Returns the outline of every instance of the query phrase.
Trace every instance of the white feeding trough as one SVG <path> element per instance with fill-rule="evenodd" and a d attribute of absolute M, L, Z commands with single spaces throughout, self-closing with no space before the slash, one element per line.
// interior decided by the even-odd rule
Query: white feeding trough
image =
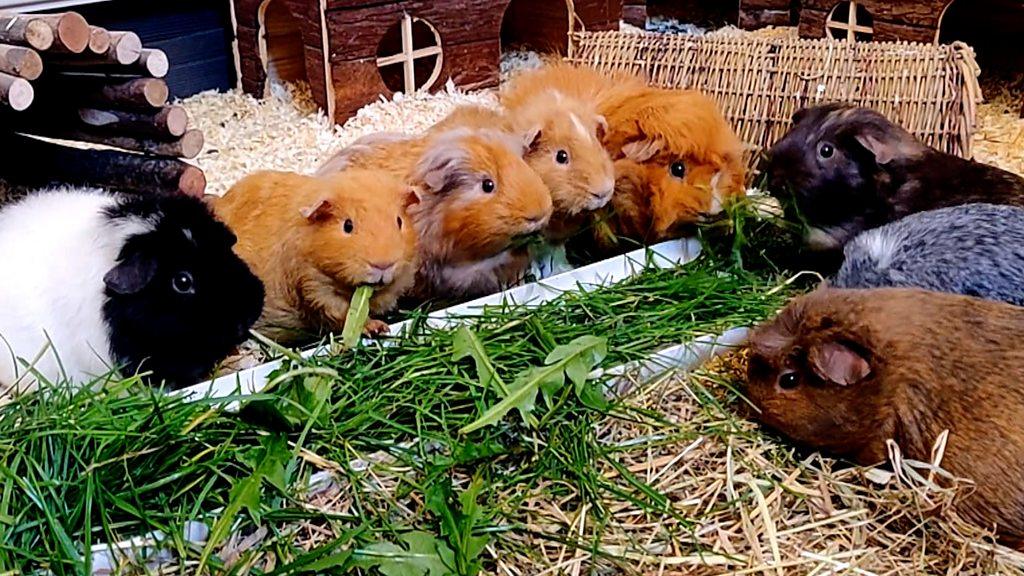
<path fill-rule="evenodd" d="M 434 328 L 448 327 L 478 315 L 484 307 L 504 305 L 536 306 L 554 299 L 567 292 L 586 292 L 631 278 L 650 267 L 667 268 L 683 265 L 695 259 L 701 250 L 699 241 L 693 238 L 669 241 L 585 266 L 528 284 L 431 313 L 426 320 L 427 325 Z M 175 392 L 193 399 L 221 398 L 258 393 L 267 383 L 269 375 L 281 366 L 282 360 L 274 360 L 246 370 L 226 375 Z M 401 337 L 410 324 L 410 320 L 390 325 L 390 334 Z M 301 356 L 305 358 L 329 353 L 325 345 L 302 351 Z"/>

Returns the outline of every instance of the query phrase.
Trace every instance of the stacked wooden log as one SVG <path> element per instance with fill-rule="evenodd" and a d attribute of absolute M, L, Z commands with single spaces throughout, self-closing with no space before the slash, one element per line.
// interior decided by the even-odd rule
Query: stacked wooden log
<path fill-rule="evenodd" d="M 184 108 L 168 104 L 168 87 L 163 78 L 168 70 L 168 60 L 162 51 L 144 48 L 137 34 L 111 31 L 90 24 L 75 12 L 43 15 L 0 12 L 0 145 L 5 151 L 0 163 L 0 178 L 15 186 L 41 186 L 64 184 L 104 187 L 132 192 L 146 193 L 203 195 L 206 183 L 202 170 L 181 160 L 197 157 L 204 145 L 201 131 L 189 128 Z"/>

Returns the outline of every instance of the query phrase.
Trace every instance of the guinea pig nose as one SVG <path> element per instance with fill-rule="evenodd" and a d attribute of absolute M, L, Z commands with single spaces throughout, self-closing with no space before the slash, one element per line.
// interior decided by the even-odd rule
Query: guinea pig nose
<path fill-rule="evenodd" d="M 385 272 L 394 267 L 395 263 L 393 262 L 388 262 L 384 263 L 370 263 L 370 267 L 378 271 Z"/>

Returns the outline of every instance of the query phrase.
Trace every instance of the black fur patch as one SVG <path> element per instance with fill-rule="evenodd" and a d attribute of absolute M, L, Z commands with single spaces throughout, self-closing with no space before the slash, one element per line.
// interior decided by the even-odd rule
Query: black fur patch
<path fill-rule="evenodd" d="M 194 384 L 207 376 L 212 368 L 246 338 L 248 331 L 262 311 L 264 293 L 262 284 L 232 249 L 236 239 L 224 224 L 216 220 L 200 200 L 187 197 L 124 198 L 105 214 L 112 221 L 139 217 L 155 224 L 153 231 L 129 237 L 119 255 L 117 268 L 107 272 L 107 288 L 103 314 L 111 332 L 111 353 L 126 373 L 151 372 L 151 382 L 177 388 Z M 194 293 L 181 293 L 173 287 L 174 277 L 183 273 L 191 277 Z"/>

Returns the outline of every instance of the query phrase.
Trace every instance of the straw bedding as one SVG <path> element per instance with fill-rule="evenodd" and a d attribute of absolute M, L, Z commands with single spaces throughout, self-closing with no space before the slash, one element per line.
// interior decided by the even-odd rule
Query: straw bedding
<path fill-rule="evenodd" d="M 558 543 L 561 536 L 573 535 L 604 555 L 621 558 L 638 572 L 648 574 L 760 573 L 789 574 L 1020 573 L 1024 568 L 1024 556 L 991 544 L 987 534 L 958 520 L 947 508 L 957 493 L 928 486 L 928 465 L 896 461 L 899 474 L 847 467 L 817 455 L 801 455 L 739 416 L 740 404 L 697 402 L 697 397 L 725 397 L 726 385 L 738 382 L 743 362 L 737 354 L 698 376 L 672 378 L 643 388 L 629 402 L 667 416 L 660 426 L 610 419 L 600 429 L 608 445 L 621 451 L 621 463 L 665 495 L 676 516 L 649 517 L 626 501 L 606 502 L 606 521 L 596 526 L 594 510 L 564 508 L 562 503 L 583 501 L 568 495 L 558 501 L 543 493 L 527 499 L 528 527 L 547 538 L 509 537 L 486 551 L 500 574 L 569 574 L 618 572 L 618 568 L 588 551 Z M 314 107 L 305 86 L 292 86 L 263 101 L 237 93 L 197 95 L 182 103 L 207 137 L 207 147 L 196 161 L 207 173 L 210 193 L 221 194 L 237 179 L 256 169 L 282 169 L 309 172 L 336 149 L 365 134 L 386 129 L 417 133 L 460 104 L 496 105 L 493 93 L 464 94 L 454 89 L 370 104 L 343 126 L 334 127 Z M 1024 122 L 1016 117 L 1015 101 L 1007 94 L 995 94 L 991 102 L 980 105 L 975 157 L 1024 175 Z M 400 485 L 401 471 L 369 459 L 367 477 L 385 490 Z M 311 497 L 310 506 L 345 513 L 351 505 L 344 492 L 334 488 Z M 296 525 L 295 537 L 309 547 L 332 536 L 330 525 Z M 528 54 L 519 54 L 506 70 L 536 61 Z M 232 543 L 238 549 L 249 547 L 259 534 Z M 615 482 L 616 470 L 600 471 Z"/>

